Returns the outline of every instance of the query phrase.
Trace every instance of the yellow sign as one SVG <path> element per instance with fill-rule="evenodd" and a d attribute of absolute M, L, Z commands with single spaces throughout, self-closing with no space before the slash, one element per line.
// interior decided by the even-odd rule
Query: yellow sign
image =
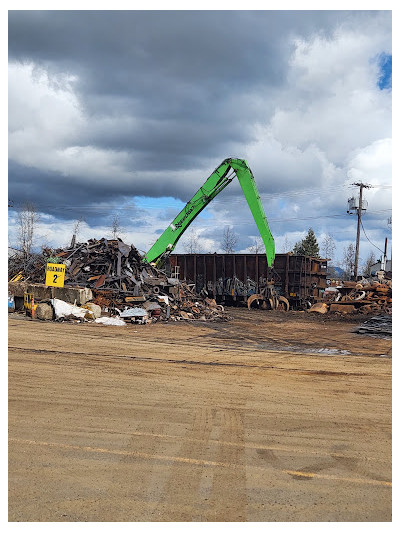
<path fill-rule="evenodd" d="M 48 286 L 64 287 L 65 269 L 65 265 L 63 264 L 51 263 L 47 263 L 46 268 L 46 274 L 45 285 Z"/>

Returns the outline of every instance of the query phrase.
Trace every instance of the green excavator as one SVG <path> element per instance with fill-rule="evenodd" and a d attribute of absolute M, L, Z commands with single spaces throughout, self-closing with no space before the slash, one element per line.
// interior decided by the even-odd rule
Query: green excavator
<path fill-rule="evenodd" d="M 272 268 L 275 257 L 275 245 L 257 189 L 253 174 L 245 159 L 227 158 L 219 165 L 161 235 L 145 255 L 144 260 L 159 267 L 164 264 L 168 256 L 173 250 L 185 231 L 199 214 L 236 176 L 240 184 L 265 246 L 268 267 Z M 286 299 L 276 294 L 272 283 L 267 283 L 265 287 L 261 293 L 250 296 L 248 303 L 249 308 L 255 302 L 266 308 L 276 309 L 280 308 L 288 310 L 289 305 Z"/>

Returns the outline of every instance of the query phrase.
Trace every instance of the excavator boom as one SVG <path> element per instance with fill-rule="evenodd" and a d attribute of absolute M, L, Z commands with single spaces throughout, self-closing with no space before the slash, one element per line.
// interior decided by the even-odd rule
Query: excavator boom
<path fill-rule="evenodd" d="M 269 228 L 262 204 L 259 196 L 253 175 L 246 161 L 242 159 L 227 158 L 218 166 L 192 198 L 161 235 L 143 258 L 148 262 L 157 264 L 167 255 L 172 252 L 180 238 L 188 227 L 198 215 L 232 180 L 236 176 L 240 184 L 265 246 L 268 266 L 272 266 L 275 256 L 275 249 L 274 240 Z"/>

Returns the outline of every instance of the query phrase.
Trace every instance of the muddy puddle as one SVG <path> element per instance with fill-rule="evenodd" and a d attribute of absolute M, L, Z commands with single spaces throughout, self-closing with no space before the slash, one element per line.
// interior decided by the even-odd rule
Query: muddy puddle
<path fill-rule="evenodd" d="M 329 356 L 357 355 L 347 350 L 333 348 L 321 347 L 321 348 L 298 345 L 293 345 L 279 346 L 275 345 L 277 344 L 264 342 L 256 345 L 256 349 L 267 349 L 275 351 L 291 352 L 309 354 L 313 354 Z"/>

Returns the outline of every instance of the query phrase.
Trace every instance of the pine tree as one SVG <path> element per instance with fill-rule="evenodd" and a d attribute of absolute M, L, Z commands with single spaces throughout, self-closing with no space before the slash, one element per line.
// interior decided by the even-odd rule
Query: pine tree
<path fill-rule="evenodd" d="M 308 232 L 306 236 L 303 240 L 297 242 L 293 249 L 293 253 L 297 255 L 302 255 L 312 257 L 319 257 L 319 246 L 314 232 L 312 228 L 309 228 Z"/>

